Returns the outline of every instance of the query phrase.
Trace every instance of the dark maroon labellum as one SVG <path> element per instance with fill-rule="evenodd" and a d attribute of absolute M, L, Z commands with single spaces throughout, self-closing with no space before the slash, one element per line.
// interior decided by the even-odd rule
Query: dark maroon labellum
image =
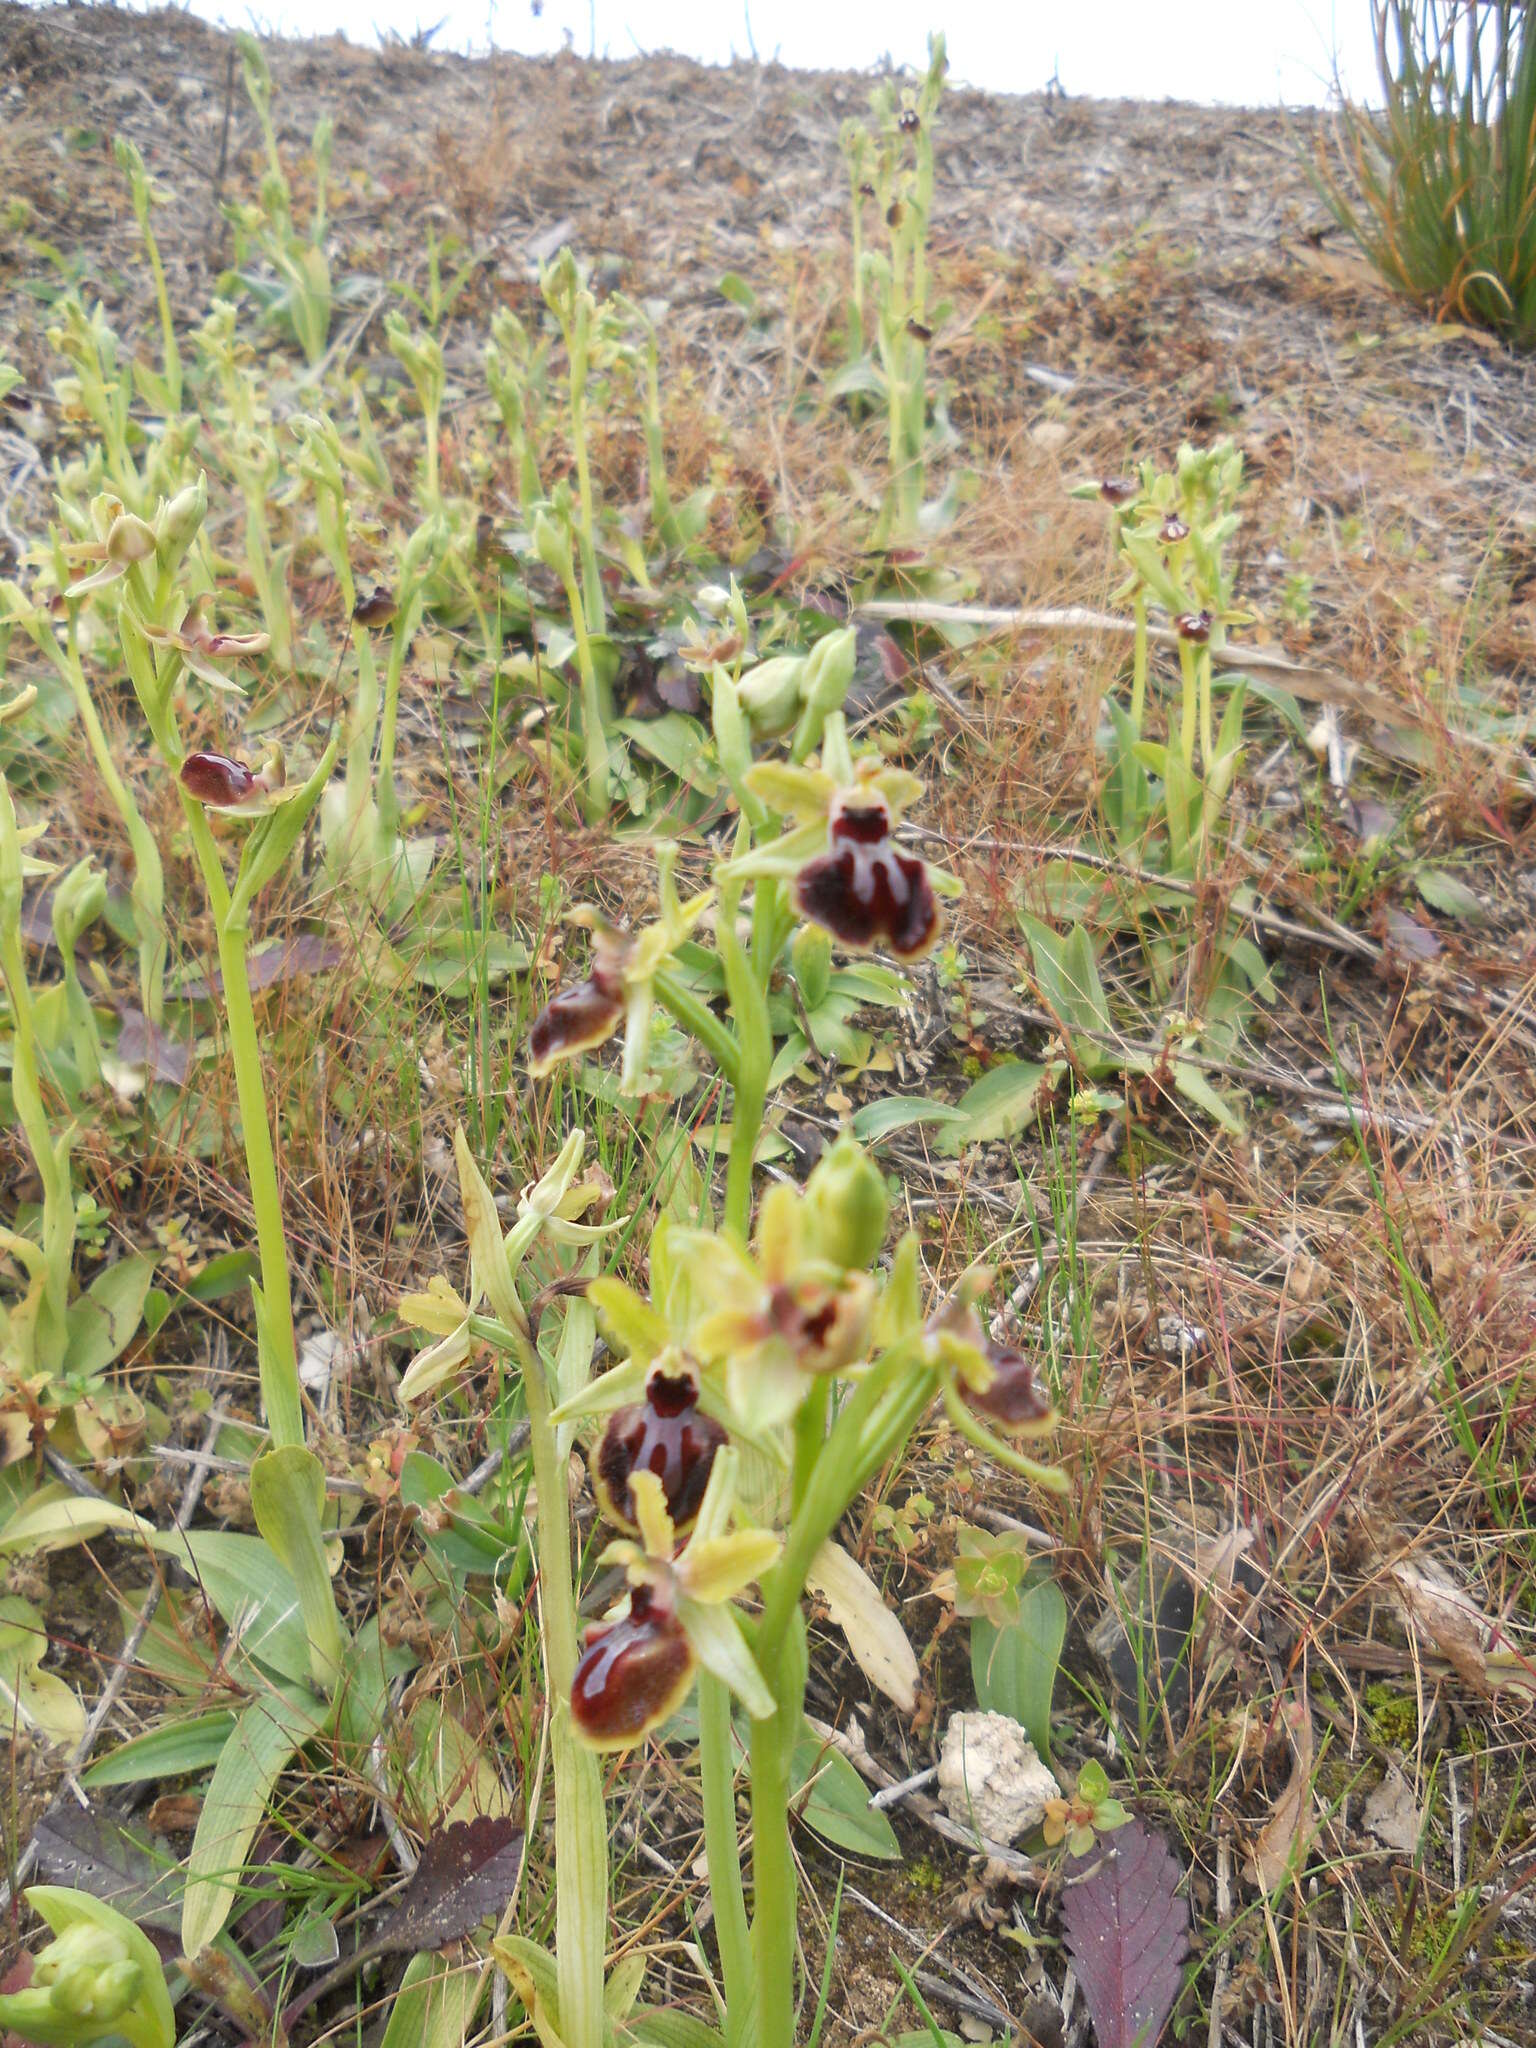
<path fill-rule="evenodd" d="M 898 118 L 898 129 L 904 134 L 914 134 L 920 129 L 921 125 L 920 117 L 916 110 L 910 107 L 903 109 Z"/>
<path fill-rule="evenodd" d="M 883 799 L 874 796 L 864 801 L 842 801 L 834 808 L 829 821 L 829 835 L 833 842 L 866 845 L 877 845 L 889 838 L 891 827 L 890 813 Z"/>
<path fill-rule="evenodd" d="M 1003 1434 L 1026 1431 L 1049 1423 L 1053 1406 L 1047 1390 L 1039 1383 L 1033 1363 L 1012 1351 L 988 1346 L 987 1356 L 993 1368 L 993 1378 L 983 1393 L 967 1387 L 963 1395 L 968 1405 Z"/>
<path fill-rule="evenodd" d="M 869 951 L 882 942 L 900 959 L 914 959 L 928 952 L 936 941 L 940 922 L 937 902 L 925 864 L 919 858 L 899 852 L 886 838 L 868 845 L 844 837 L 826 854 L 810 861 L 794 879 L 793 898 L 798 914 L 824 927 L 849 950 Z"/>
<path fill-rule="evenodd" d="M 904 217 L 904 205 L 900 200 L 896 200 L 887 208 L 886 219 L 887 225 L 892 228 L 896 228 L 900 226 Z"/>
<path fill-rule="evenodd" d="M 676 1532 L 684 1535 L 698 1517 L 717 1450 L 726 1442 L 726 1430 L 699 1410 L 697 1380 L 690 1374 L 668 1375 L 659 1371 L 651 1373 L 644 1400 L 617 1410 L 609 1418 L 593 1454 L 591 1468 L 594 1489 L 607 1519 L 632 1533 L 636 1529 L 631 1478 L 636 1471 L 650 1471 L 659 1480 Z"/>
<path fill-rule="evenodd" d="M 907 322 L 907 332 L 914 338 L 926 343 L 932 340 L 933 330 L 931 326 L 914 318 L 909 318 Z"/>
<path fill-rule="evenodd" d="M 211 751 L 198 751 L 185 757 L 180 770 L 181 786 L 192 799 L 209 806 L 220 807 L 241 803 L 252 794 L 257 781 L 253 771 L 244 763 Z"/>
<path fill-rule="evenodd" d="M 596 966 L 586 979 L 557 994 L 536 1018 L 529 1034 L 530 1067 L 535 1075 L 541 1074 L 557 1061 L 603 1045 L 623 1020 L 625 1007 L 621 974 Z"/>
<path fill-rule="evenodd" d="M 360 598 L 354 606 L 352 616 L 355 622 L 369 628 L 381 627 L 388 624 L 396 616 L 397 606 L 393 593 L 380 584 L 369 596 Z"/>
<path fill-rule="evenodd" d="M 1163 544 L 1172 546 L 1181 543 L 1189 537 L 1190 529 L 1186 523 L 1176 515 L 1170 515 L 1164 520 L 1160 537 Z"/>
<path fill-rule="evenodd" d="M 679 1706 L 691 1682 L 695 1659 L 678 1618 L 658 1604 L 651 1589 L 643 1585 L 633 1589 L 630 1614 L 617 1622 L 590 1628 L 574 1674 L 571 1703 L 573 1718 L 583 1739 L 595 1748 L 628 1748 L 661 1723 Z"/>
<path fill-rule="evenodd" d="M 1109 504 L 1118 506 L 1129 502 L 1137 495 L 1139 486 L 1135 479 L 1123 477 L 1101 479 L 1099 486 L 1099 495 Z"/>
<path fill-rule="evenodd" d="M 1176 629 L 1181 639 L 1194 645 L 1204 645 L 1209 641 L 1212 625 L 1211 612 L 1203 609 L 1199 612 L 1180 615 L 1175 620 Z"/>
<path fill-rule="evenodd" d="M 859 191 L 862 196 L 871 199 L 877 197 L 875 185 L 866 181 L 860 184 Z"/>

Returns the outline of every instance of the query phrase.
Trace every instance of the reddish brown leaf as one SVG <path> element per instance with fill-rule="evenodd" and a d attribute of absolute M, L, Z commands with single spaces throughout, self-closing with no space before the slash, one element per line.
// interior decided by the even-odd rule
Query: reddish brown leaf
<path fill-rule="evenodd" d="M 1177 1888 L 1182 1873 L 1165 1843 L 1134 1818 L 1100 1840 L 1083 1864 L 1083 1878 L 1068 1882 L 1061 1905 L 1067 1943 L 1100 2048 L 1154 2048 L 1182 1985 L 1181 1963 L 1188 1949 L 1188 1904 Z"/>
<path fill-rule="evenodd" d="M 470 1934 L 482 1920 L 500 1912 L 515 1890 L 523 1837 L 506 1817 L 484 1815 L 451 1824 L 427 1840 L 417 1867 L 396 1906 L 369 1945 L 374 1952 L 417 1952 L 440 1949 Z"/>

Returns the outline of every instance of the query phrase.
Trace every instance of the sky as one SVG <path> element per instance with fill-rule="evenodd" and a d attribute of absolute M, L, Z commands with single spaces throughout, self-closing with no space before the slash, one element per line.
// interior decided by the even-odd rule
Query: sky
<path fill-rule="evenodd" d="M 897 65 L 922 66 L 930 27 L 945 27 L 953 79 L 996 91 L 1039 91 L 1054 75 L 1067 95 L 1187 100 L 1264 106 L 1322 104 L 1328 99 L 1337 55 L 1340 74 L 1354 96 L 1368 96 L 1375 81 L 1369 0 L 842 0 L 840 0 L 191 0 L 191 11 L 202 18 L 290 35 L 342 34 L 369 46 L 391 31 L 404 39 L 440 21 L 432 47 L 542 54 L 565 47 L 618 58 L 668 48 L 711 63 L 756 53 L 796 68 L 863 69 L 889 56 Z"/>

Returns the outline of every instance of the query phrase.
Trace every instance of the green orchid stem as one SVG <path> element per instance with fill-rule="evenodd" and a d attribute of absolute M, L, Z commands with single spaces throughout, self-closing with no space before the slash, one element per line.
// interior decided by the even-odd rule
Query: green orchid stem
<path fill-rule="evenodd" d="M 226 1018 L 258 1244 L 263 1305 L 258 1334 L 259 1368 L 263 1409 L 275 1447 L 304 1445 L 304 1417 L 293 1324 L 290 1269 L 266 1098 L 259 1040 L 248 974 L 249 927 L 243 916 L 235 916 L 218 849 L 201 806 L 183 794 L 183 807 L 214 916 Z"/>
<path fill-rule="evenodd" d="M 729 1029 L 701 1000 L 666 971 L 661 969 L 655 976 L 653 986 L 655 998 L 680 1027 L 696 1039 L 710 1055 L 723 1078 L 735 1088 L 740 1062 L 739 1047 Z"/>
<path fill-rule="evenodd" d="M 147 1020 L 158 1025 L 163 1015 L 164 979 L 168 948 L 164 916 L 163 869 L 158 845 L 117 767 L 80 660 L 76 639 L 76 621 L 71 617 L 67 648 L 58 648 L 50 633 L 47 639 L 57 667 L 69 687 L 95 763 L 129 839 L 135 869 L 131 898 L 139 941 L 139 974 L 141 1003 Z"/>
<path fill-rule="evenodd" d="M 66 1346 L 66 1313 L 74 1247 L 75 1213 L 69 1170 L 69 1135 L 54 1141 L 41 1094 L 32 997 L 26 977 L 19 922 L 8 918 L 0 932 L 0 970 L 8 990 L 12 1024 L 11 1088 L 16 1117 L 22 1128 L 43 1188 L 42 1220 L 43 1292 L 34 1339 L 39 1362 L 51 1370 L 63 1363 Z M 2 797 L 9 813 L 10 797 L 6 790 Z"/>
<path fill-rule="evenodd" d="M 548 1685 L 555 1804 L 556 1958 L 561 2039 L 567 2048 L 603 2048 L 604 1961 L 607 1937 L 608 1859 L 602 1776 L 598 1756 L 577 1742 L 569 1703 L 578 1653 L 567 1474 L 554 1427 L 546 1369 L 533 1344 L 521 1333 L 505 1332 L 521 1365 L 536 1490 L 536 1541 L 540 1578 L 544 1660 Z"/>
<path fill-rule="evenodd" d="M 736 1816 L 734 1738 L 729 1687 L 709 1672 L 701 1672 L 699 1682 L 700 1760 L 706 1850 L 724 1992 L 726 2038 L 730 2048 L 745 2048 L 751 2036 L 747 2021 L 754 1992 L 752 1944 L 741 1879 L 741 1858 Z"/>
<path fill-rule="evenodd" d="M 593 494 L 587 444 L 584 374 L 579 388 L 573 375 L 570 405 L 572 437 L 577 470 L 579 515 L 578 539 L 586 613 L 592 631 L 602 635 L 606 630 L 605 604 L 595 551 Z"/>
<path fill-rule="evenodd" d="M 812 1454 L 809 1426 L 802 1440 L 797 1423 L 796 1484 L 800 1495 L 782 1556 L 763 1583 L 764 1607 L 754 1646 L 758 1666 L 775 1686 L 777 1713 L 752 1723 L 753 1950 L 757 1984 L 757 2030 L 754 2048 L 794 2048 L 794 1988 L 796 1880 L 789 1830 L 791 1762 L 803 1720 L 806 1671 L 801 1606 L 805 1582 L 818 1552 L 865 1483 L 904 1443 L 936 1392 L 937 1375 L 902 1345 L 887 1353 L 855 1388 L 822 1445 Z"/>
<path fill-rule="evenodd" d="M 1196 673 L 1194 651 L 1188 642 L 1181 639 L 1178 648 L 1182 687 L 1182 697 L 1180 731 L 1180 750 L 1185 766 L 1192 769 L 1195 755 L 1199 701 L 1199 687 Z"/>
<path fill-rule="evenodd" d="M 574 573 L 562 576 L 572 621 L 580 682 L 585 769 L 584 808 L 588 823 L 597 823 L 606 815 L 610 801 L 609 762 L 605 726 L 605 706 L 595 664 L 582 594 Z"/>
<path fill-rule="evenodd" d="M 725 1224 L 744 1244 L 750 1240 L 751 1226 L 753 1169 L 766 1106 L 766 1079 L 754 1073 L 750 1080 L 744 1075 L 739 1075 L 733 1094 L 731 1142 L 728 1155 L 724 1218 Z"/>
<path fill-rule="evenodd" d="M 376 797 L 383 843 L 391 848 L 398 833 L 400 806 L 394 775 L 399 694 L 406 651 L 420 621 L 424 603 L 419 592 L 413 592 L 403 600 L 395 622 L 385 678 L 382 714 L 379 727 Z"/>
<path fill-rule="evenodd" d="M 1149 643 L 1147 609 L 1145 594 L 1138 590 L 1133 603 L 1135 630 L 1131 710 L 1130 719 L 1138 734 L 1142 731 L 1149 670 Z"/>

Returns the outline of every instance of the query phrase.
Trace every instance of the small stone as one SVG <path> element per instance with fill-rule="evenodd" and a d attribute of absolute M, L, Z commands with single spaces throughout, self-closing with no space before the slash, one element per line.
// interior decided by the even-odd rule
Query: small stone
<path fill-rule="evenodd" d="M 939 1796 L 952 1819 L 989 1841 L 1007 1844 L 1041 1823 L 1047 1802 L 1060 1796 L 1060 1786 L 1019 1724 L 1007 1715 L 991 1712 L 963 1712 L 952 1717 L 946 1729 L 938 1769 Z"/>

